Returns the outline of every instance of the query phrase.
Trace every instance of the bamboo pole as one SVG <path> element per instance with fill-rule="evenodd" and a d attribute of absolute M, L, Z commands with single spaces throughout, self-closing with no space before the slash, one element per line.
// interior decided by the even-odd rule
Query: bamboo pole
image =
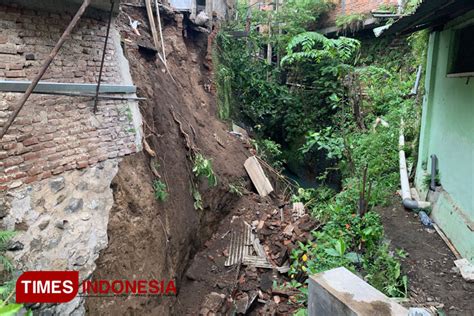
<path fill-rule="evenodd" d="M 167 63 L 165 49 L 164 39 L 163 37 L 161 21 L 159 9 L 158 2 L 159 1 L 155 0 L 155 6 L 157 17 L 158 24 L 159 28 L 160 38 L 162 49 L 163 59 L 165 63 L 166 65 Z"/>
<path fill-rule="evenodd" d="M 5 124 L 0 133 L 0 141 L 6 133 L 21 110 L 37 85 L 40 80 L 43 76 L 58 53 L 60 49 L 71 32 L 78 22 L 88 6 L 92 0 L 84 0 L 81 6 L 72 20 L 68 26 L 65 30 L 53 49 L 46 60 L 43 64 L 39 72 L 31 83 L 28 87 L 23 96 L 18 103 L 14 111 Z"/>

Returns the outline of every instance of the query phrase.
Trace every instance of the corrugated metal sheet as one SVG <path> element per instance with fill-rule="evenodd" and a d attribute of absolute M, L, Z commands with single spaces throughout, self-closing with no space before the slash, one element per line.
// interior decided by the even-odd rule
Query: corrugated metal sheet
<path fill-rule="evenodd" d="M 474 0 L 424 0 L 419 6 L 413 14 L 401 18 L 388 27 L 383 31 L 383 35 L 402 34 L 412 33 L 427 28 L 441 26 L 453 19 L 457 17 L 465 14 L 474 9 Z"/>

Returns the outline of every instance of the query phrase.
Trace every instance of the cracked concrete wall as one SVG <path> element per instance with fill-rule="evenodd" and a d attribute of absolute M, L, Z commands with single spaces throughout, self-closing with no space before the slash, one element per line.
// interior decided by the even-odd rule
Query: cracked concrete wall
<path fill-rule="evenodd" d="M 91 168 L 66 172 L 59 177 L 43 180 L 33 185 L 6 193 L 0 200 L 0 207 L 3 229 L 16 230 L 17 234 L 10 243 L 7 254 L 12 260 L 19 276 L 23 271 L 36 270 L 76 270 L 80 272 L 80 282 L 90 277 L 96 266 L 95 261 L 98 257 L 100 251 L 108 245 L 107 230 L 110 210 L 113 204 L 113 193 L 110 187 L 111 182 L 118 170 L 118 161 L 114 159 L 102 162 Z M 65 304 L 38 307 L 43 311 L 47 310 L 61 315 L 71 314 L 80 315 L 84 314 L 83 298 L 79 297 L 70 302 Z"/>

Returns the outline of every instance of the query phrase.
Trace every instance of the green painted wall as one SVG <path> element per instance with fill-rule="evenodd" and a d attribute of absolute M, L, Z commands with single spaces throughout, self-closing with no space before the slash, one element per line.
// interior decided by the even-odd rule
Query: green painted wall
<path fill-rule="evenodd" d="M 453 23 L 446 29 L 440 32 L 433 32 L 430 37 L 427 66 L 426 81 L 426 91 L 423 109 L 416 183 L 419 190 L 426 193 L 427 189 L 424 184 L 423 178 L 430 173 L 431 164 L 430 155 L 435 154 L 438 158 L 438 169 L 440 173 L 441 183 L 444 190 L 441 194 L 433 209 L 433 217 L 455 245 L 463 256 L 474 262 L 474 94 L 474 78 L 447 78 L 451 57 L 451 52 L 455 29 L 460 25 L 466 25 L 466 16 L 457 23 Z M 471 17 L 469 21 L 474 21 Z"/>

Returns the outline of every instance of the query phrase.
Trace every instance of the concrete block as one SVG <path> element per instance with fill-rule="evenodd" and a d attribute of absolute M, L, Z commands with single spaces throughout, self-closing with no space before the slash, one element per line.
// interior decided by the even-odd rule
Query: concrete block
<path fill-rule="evenodd" d="M 335 315 L 342 316 L 388 316 L 392 315 L 407 316 L 408 310 L 392 300 L 357 276 L 344 267 L 340 267 L 311 276 L 309 280 L 309 289 L 308 312 L 308 316 L 331 316 Z"/>

